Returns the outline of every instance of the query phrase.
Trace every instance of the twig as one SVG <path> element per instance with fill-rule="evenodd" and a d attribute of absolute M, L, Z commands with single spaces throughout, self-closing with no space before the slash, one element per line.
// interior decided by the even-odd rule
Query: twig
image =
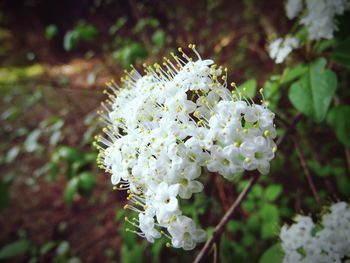
<path fill-rule="evenodd" d="M 217 243 L 215 243 L 214 246 L 214 252 L 213 263 L 218 263 L 219 261 L 220 245 Z"/>
<path fill-rule="evenodd" d="M 215 173 L 214 178 L 215 183 L 217 190 L 219 194 L 219 198 L 221 199 L 222 205 L 225 212 L 229 209 L 229 201 L 228 203 L 227 199 L 223 183 L 221 175 L 217 173 Z"/>
<path fill-rule="evenodd" d="M 250 190 L 257 180 L 261 174 L 257 174 L 250 179 L 247 185 L 240 194 L 220 221 L 218 225 L 216 226 L 212 236 L 209 238 L 200 252 L 197 256 L 194 262 L 197 263 L 201 262 L 201 261 L 207 253 L 208 253 L 215 242 L 221 235 L 224 230 L 227 223 L 230 219 L 232 215 L 244 199 L 249 192 Z"/>
<path fill-rule="evenodd" d="M 299 156 L 300 163 L 303 169 L 309 185 L 312 192 L 317 203 L 320 204 L 320 199 L 318 193 L 317 193 L 315 185 L 312 179 L 311 174 L 309 170 L 303 154 L 300 148 L 300 146 L 298 140 L 296 136 L 293 136 L 292 138 L 297 152 L 298 158 Z"/>
<path fill-rule="evenodd" d="M 204 258 L 209 252 L 215 242 L 220 239 L 221 235 L 225 229 L 227 223 L 231 217 L 248 193 L 253 186 L 257 181 L 261 174 L 257 174 L 250 179 L 247 185 L 239 195 L 222 218 L 217 226 L 216 226 L 212 236 L 209 238 L 197 256 L 194 262 L 197 263 L 201 262 Z M 297 114 L 293 119 L 290 125 L 287 129 L 284 135 L 276 143 L 278 147 L 284 140 L 285 140 L 286 136 L 292 132 L 296 124 L 301 120 L 302 114 Z"/>

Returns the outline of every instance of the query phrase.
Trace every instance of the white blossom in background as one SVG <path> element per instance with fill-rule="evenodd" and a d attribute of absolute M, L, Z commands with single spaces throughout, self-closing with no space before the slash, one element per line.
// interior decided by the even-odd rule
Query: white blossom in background
<path fill-rule="evenodd" d="M 261 105 L 252 103 L 251 98 L 244 98 L 238 90 L 230 91 L 227 86 L 227 69 L 218 66 L 211 60 L 202 60 L 194 45 L 188 45 L 198 57 L 196 61 L 186 55 L 180 47 L 181 57 L 172 54 L 173 62 L 165 58 L 163 65 L 145 66 L 145 76 L 133 69 L 121 79 L 121 88 L 114 82 L 107 83 L 111 91 L 105 91 L 109 98 L 106 103 L 102 103 L 104 110 L 99 113 L 107 125 L 104 129 L 105 137 L 98 136 L 95 145 L 99 149 L 98 162 L 101 167 L 111 174 L 111 182 L 118 189 L 127 190 L 129 203 L 125 207 L 138 213 L 138 217 L 131 219 L 125 219 L 137 229 L 130 230 L 152 242 L 163 235 L 169 239 L 169 246 L 190 250 L 195 247 L 196 243 L 205 241 L 206 236 L 205 231 L 199 228 L 192 219 L 182 214 L 179 199 L 190 199 L 192 195 L 203 191 L 204 187 L 200 179 L 203 169 L 220 174 L 226 178 L 232 178 L 235 174 L 248 170 L 257 170 L 265 175 L 269 172 L 270 162 L 274 157 L 276 146 L 273 140 L 276 136 L 276 131 L 273 123 L 274 115 L 263 101 Z M 230 84 L 235 89 L 235 83 Z"/>
<path fill-rule="evenodd" d="M 315 224 L 311 218 L 312 217 L 298 215 L 295 219 L 295 223 L 290 226 L 284 225 L 281 229 L 280 236 L 282 248 L 284 252 L 283 263 L 309 263 L 313 262 L 322 263 L 337 262 L 341 263 L 343 258 L 350 258 L 350 208 L 348 204 L 344 202 L 339 202 L 332 205 L 329 212 L 323 215 L 321 222 Z"/>
<path fill-rule="evenodd" d="M 300 19 L 299 23 L 307 28 L 309 34 L 310 40 L 332 39 L 334 33 L 337 29 L 336 18 L 337 15 L 341 15 L 350 8 L 350 0 L 306 0 L 306 10 L 300 15 Z M 289 19 L 295 18 L 301 11 L 303 4 L 301 0 L 288 0 L 286 3 L 286 14 Z"/>
<path fill-rule="evenodd" d="M 275 63 L 279 64 L 283 62 L 290 53 L 299 46 L 299 42 L 297 38 L 288 37 L 284 39 L 278 38 L 271 42 L 268 49 L 270 57 L 275 60 Z"/>
<path fill-rule="evenodd" d="M 294 19 L 301 11 L 303 7 L 303 0 L 288 0 L 286 3 L 285 8 L 287 16 L 290 19 Z"/>

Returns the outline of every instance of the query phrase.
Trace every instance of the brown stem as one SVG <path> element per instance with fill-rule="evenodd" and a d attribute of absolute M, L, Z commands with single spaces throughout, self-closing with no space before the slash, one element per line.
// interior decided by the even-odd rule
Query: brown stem
<path fill-rule="evenodd" d="M 206 254 L 209 252 L 215 242 L 219 239 L 221 235 L 224 230 L 227 223 L 230 219 L 233 214 L 249 192 L 252 187 L 258 179 L 260 175 L 259 173 L 251 178 L 246 186 L 229 209 L 222 218 L 217 226 L 216 226 L 212 236 L 209 238 L 200 252 L 197 256 L 194 262 L 197 263 L 201 262 Z"/>
<path fill-rule="evenodd" d="M 297 153 L 298 157 L 299 157 L 300 163 L 303 169 L 309 185 L 312 192 L 317 203 L 320 204 L 320 199 L 318 193 L 317 193 L 315 185 L 312 179 L 311 174 L 308 167 L 303 154 L 300 148 L 299 141 L 298 143 L 298 138 L 295 136 L 292 137 Z"/>
<path fill-rule="evenodd" d="M 219 195 L 220 201 L 221 199 L 222 206 L 225 212 L 229 209 L 229 203 L 228 203 L 224 187 L 222 178 L 220 174 L 216 173 L 215 172 L 214 177 L 215 185 L 217 189 Z"/>

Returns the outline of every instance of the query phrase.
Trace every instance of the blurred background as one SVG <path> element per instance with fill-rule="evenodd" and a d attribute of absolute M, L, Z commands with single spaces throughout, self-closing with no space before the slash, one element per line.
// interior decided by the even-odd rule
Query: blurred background
<path fill-rule="evenodd" d="M 119 79 L 131 63 L 140 70 L 142 63 L 161 62 L 162 58 L 179 47 L 187 47 L 188 43 L 195 43 L 204 58 L 210 58 L 229 69 L 229 80 L 247 86 L 254 98 L 256 89 L 267 86 L 274 89 L 273 108 L 279 107 L 281 117 L 288 120 L 295 114 L 288 100 L 284 99 L 283 90 L 277 90 L 272 75 L 282 70 L 269 58 L 266 48 L 269 39 L 286 33 L 290 23 L 285 16 L 282 1 L 254 0 L 232 1 L 223 0 L 177 1 L 149 0 L 145 1 L 129 0 L 1 0 L 0 5 L 0 139 L 0 226 L 0 261 L 9 262 L 190 262 L 198 251 L 186 252 L 165 247 L 166 240 L 161 239 L 152 245 L 125 230 L 124 215 L 125 193 L 112 190 L 109 175 L 99 171 L 95 164 L 96 152 L 91 145 L 93 138 L 101 129 L 96 113 L 104 97 L 102 93 L 106 81 Z M 318 211 L 294 149 L 293 142 L 285 143 L 274 161 L 270 176 L 262 177 L 260 184 L 256 185 L 236 215 L 235 220 L 231 220 L 219 246 L 221 262 L 257 262 L 263 252 L 278 239 L 278 226 L 299 211 Z M 330 201 L 349 197 L 350 182 L 346 159 L 347 150 L 337 142 L 334 132 L 326 125 L 315 128 L 306 121 L 297 128 L 303 133 L 302 142 L 305 156 L 311 157 L 309 164 L 321 198 Z M 207 179 L 205 193 L 198 194 L 187 204 L 183 204 L 183 211 L 199 222 L 210 232 L 245 184 L 245 177 L 236 184 L 227 183 L 220 177 Z M 327 141 L 321 148 L 319 140 Z"/>

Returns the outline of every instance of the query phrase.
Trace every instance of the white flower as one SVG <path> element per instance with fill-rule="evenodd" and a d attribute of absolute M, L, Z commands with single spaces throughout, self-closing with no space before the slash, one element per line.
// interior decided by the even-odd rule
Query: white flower
<path fill-rule="evenodd" d="M 288 37 L 283 40 L 282 38 L 278 38 L 271 42 L 268 49 L 269 49 L 269 54 L 272 59 L 274 59 L 277 64 L 282 63 L 285 59 L 291 52 L 291 51 L 295 49 L 299 46 L 299 42 L 297 38 Z"/>
<path fill-rule="evenodd" d="M 206 236 L 206 232 L 202 229 L 198 229 L 193 221 L 189 218 L 185 216 L 178 216 L 174 222 L 172 222 L 168 228 L 168 230 L 172 237 L 172 246 L 176 248 L 180 248 L 181 247 L 185 250 L 192 250 L 195 246 L 197 242 L 201 242 L 205 241 Z"/>
<path fill-rule="evenodd" d="M 153 204 L 156 210 L 156 213 L 158 221 L 162 224 L 171 217 L 171 215 L 177 211 L 179 207 L 178 204 L 177 196 L 179 189 L 179 185 L 177 184 L 169 186 L 166 182 L 161 182 L 158 186 L 155 192 L 154 200 Z"/>
<path fill-rule="evenodd" d="M 161 236 L 160 232 L 155 229 L 154 218 L 150 216 L 140 213 L 139 216 L 139 227 L 140 229 L 144 234 L 146 238 L 149 242 L 153 243 L 155 238 L 160 238 Z"/>
<path fill-rule="evenodd" d="M 290 20 L 291 19 L 295 18 L 299 14 L 303 7 L 303 0 L 288 0 L 285 7 L 286 9 L 287 16 Z"/>
<path fill-rule="evenodd" d="M 341 263 L 343 258 L 350 256 L 350 209 L 345 202 L 334 203 L 330 208 L 330 212 L 323 215 L 322 220 L 322 224 L 318 224 L 317 228 L 319 228 L 316 232 L 316 226 L 312 219 L 308 216 L 297 216 L 295 219 L 295 224 L 288 226 L 284 225 L 281 229 L 280 236 L 282 247 L 285 255 L 283 261 L 285 263 L 301 263 L 315 262 L 322 263 L 337 262 Z"/>

